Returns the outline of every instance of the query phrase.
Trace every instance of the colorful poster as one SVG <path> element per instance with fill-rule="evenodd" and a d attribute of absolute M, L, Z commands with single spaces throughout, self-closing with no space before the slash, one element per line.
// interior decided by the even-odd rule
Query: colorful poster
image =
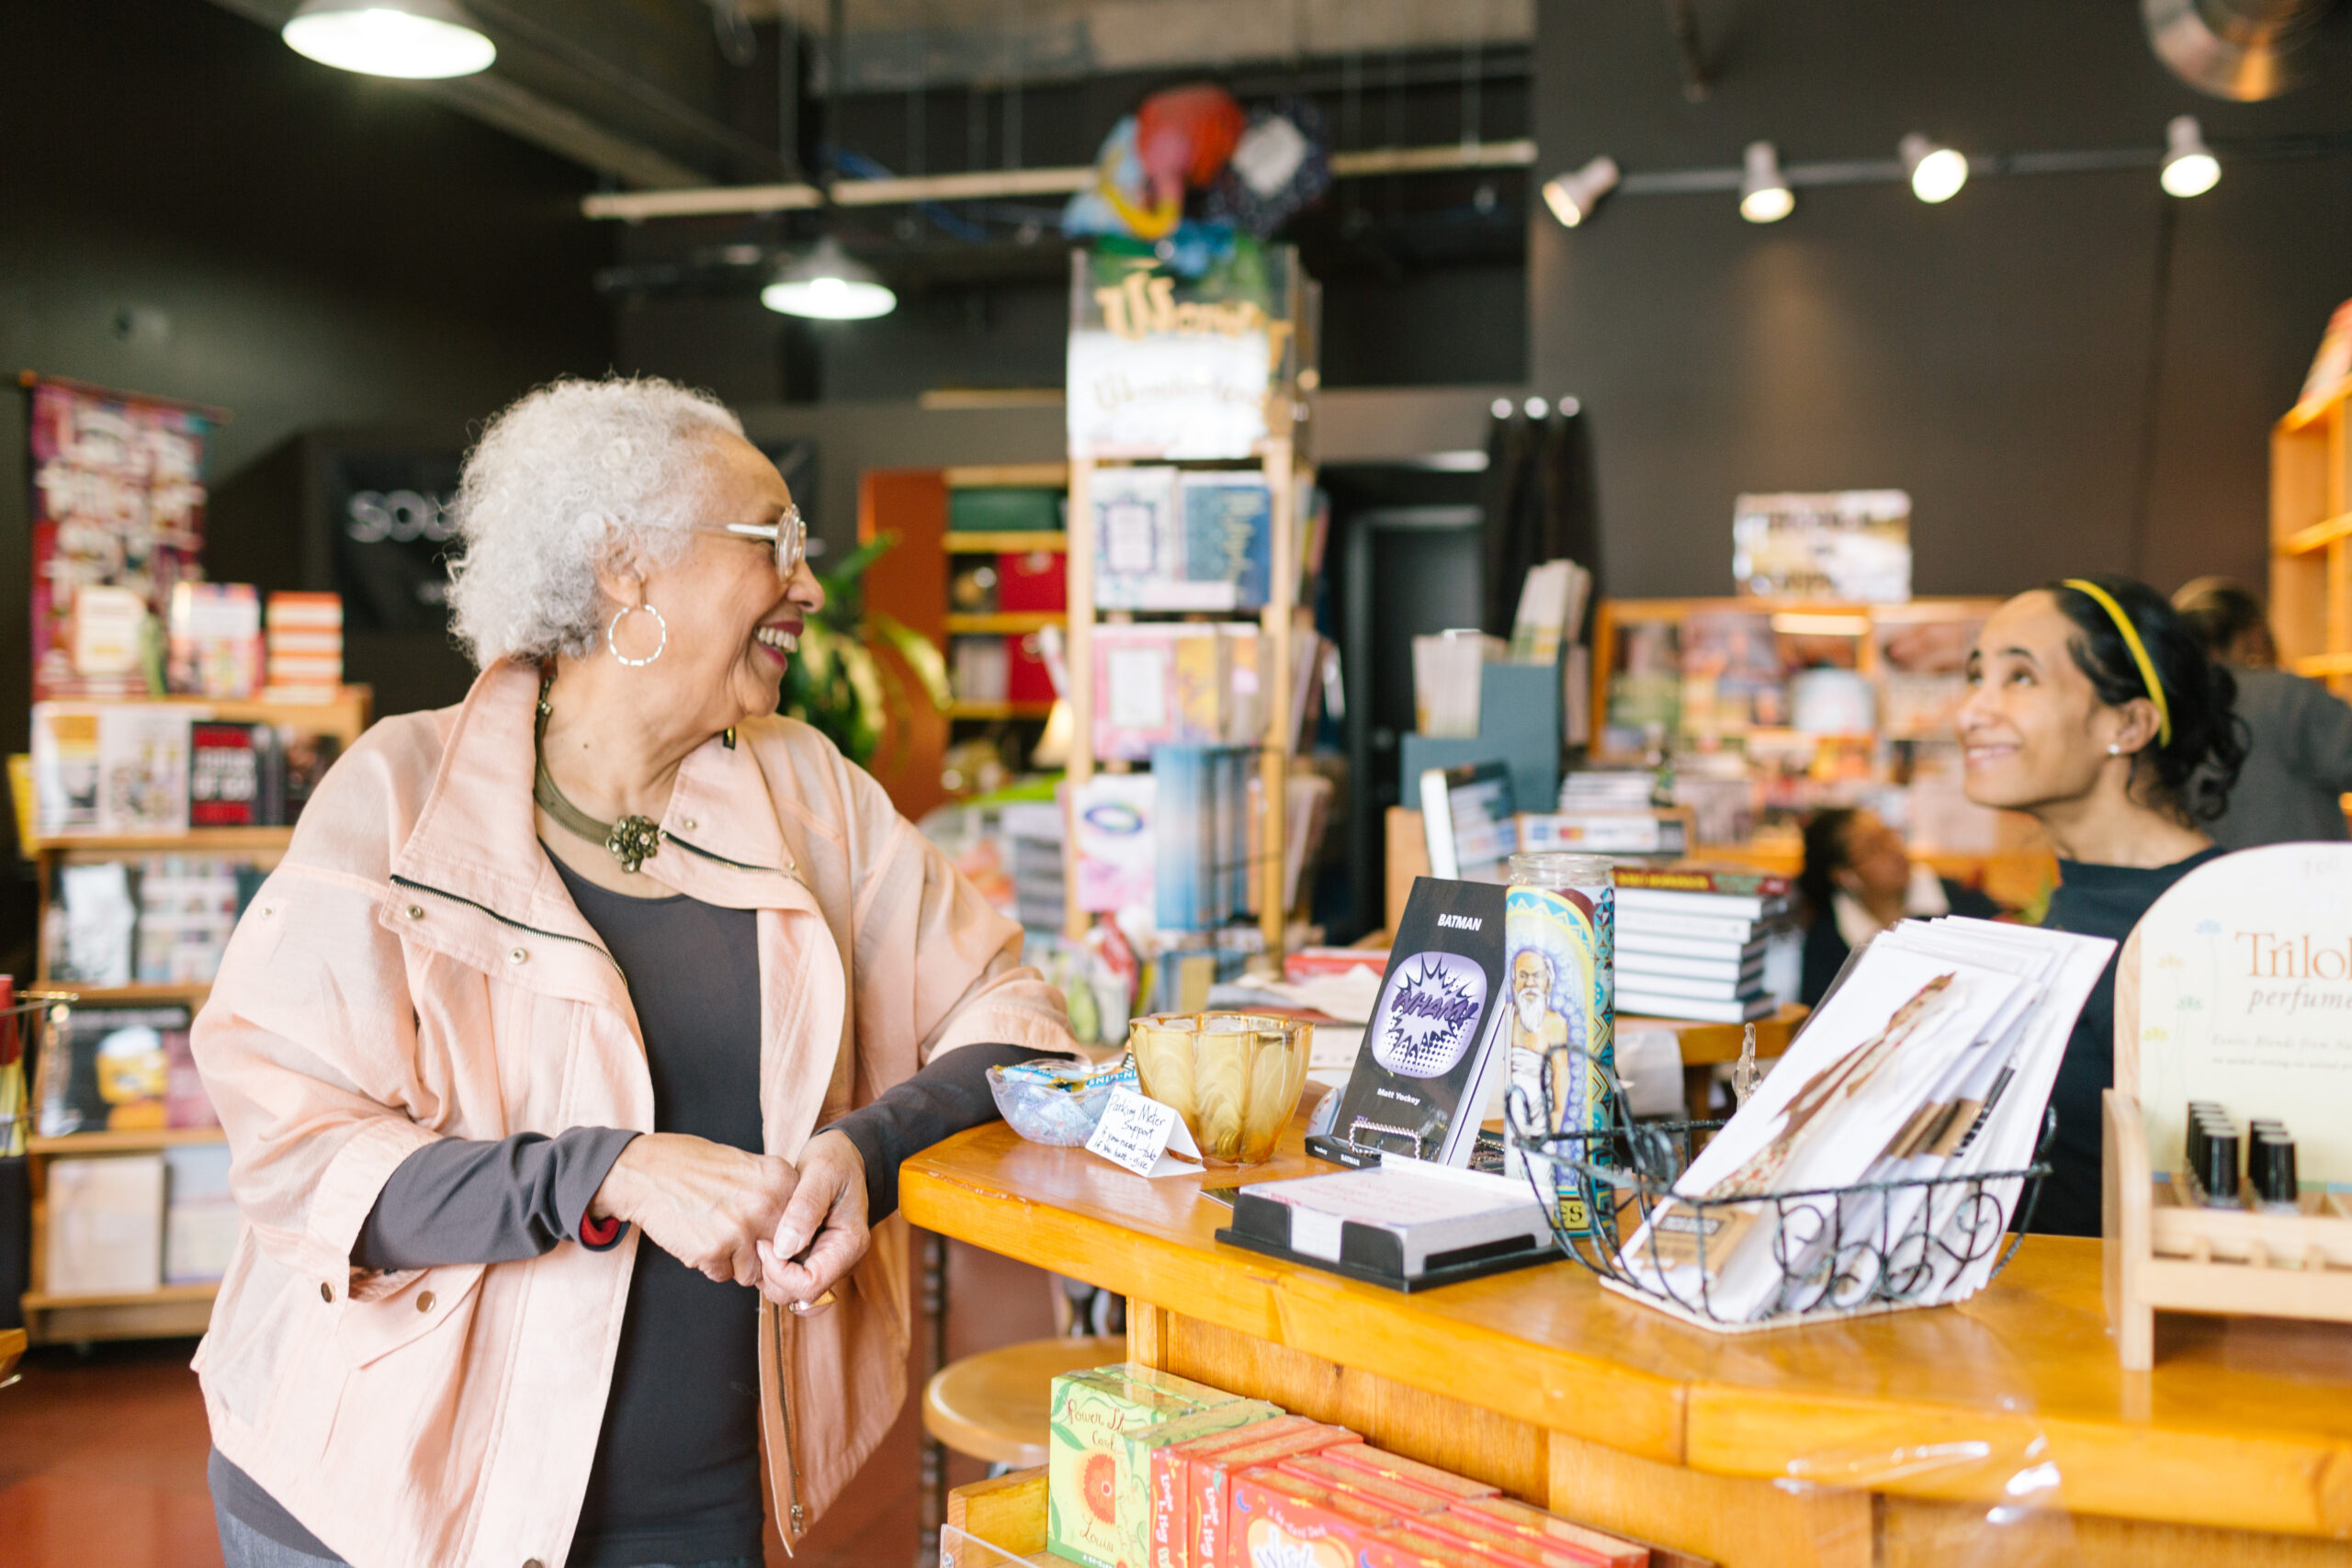
<path fill-rule="evenodd" d="M 44 379 L 31 386 L 32 516 L 32 672 L 34 699 L 143 696 L 149 694 L 143 663 L 125 671 L 114 660 L 86 672 L 76 660 L 75 599 L 85 586 L 130 590 L 160 619 L 175 583 L 200 577 L 206 449 L 212 417 L 188 405 Z"/>

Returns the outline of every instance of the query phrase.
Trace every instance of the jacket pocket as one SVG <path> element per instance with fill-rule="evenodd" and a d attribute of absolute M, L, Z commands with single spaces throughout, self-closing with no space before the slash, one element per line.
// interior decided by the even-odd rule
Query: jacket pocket
<path fill-rule="evenodd" d="M 356 1370 L 424 1337 L 468 1309 L 487 1264 L 441 1266 L 401 1272 L 398 1289 L 350 1299 L 343 1304 L 336 1327 L 337 1341 L 348 1365 Z"/>

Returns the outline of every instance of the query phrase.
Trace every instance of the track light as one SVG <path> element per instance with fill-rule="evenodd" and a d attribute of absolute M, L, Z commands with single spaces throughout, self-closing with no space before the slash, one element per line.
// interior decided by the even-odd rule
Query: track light
<path fill-rule="evenodd" d="M 1793 196 L 1781 172 L 1774 145 L 1766 140 L 1751 142 L 1745 151 L 1745 170 L 1741 184 L 1740 215 L 1752 223 L 1774 223 L 1787 217 L 1793 210 Z"/>
<path fill-rule="evenodd" d="M 2194 117 L 2185 115 L 2173 118 L 2167 125 L 2168 149 L 2161 168 L 2160 180 L 2165 191 L 2177 197 L 2194 197 L 2212 188 L 2221 176 L 2221 164 L 2203 142 L 2199 124 Z"/>
<path fill-rule="evenodd" d="M 1598 202 L 1620 181 L 1619 166 L 1607 155 L 1597 156 L 1580 169 L 1551 177 L 1542 187 L 1543 197 L 1555 219 L 1566 227 L 1575 228 L 1590 216 Z"/>
<path fill-rule="evenodd" d="M 455 0 L 307 0 L 284 25 L 280 36 L 294 51 L 320 63 L 359 73 L 406 79 L 442 79 L 481 73 L 493 63 L 497 50 L 473 19 Z"/>
<path fill-rule="evenodd" d="M 873 270 L 849 255 L 831 236 L 825 236 L 808 256 L 785 267 L 761 293 L 761 301 L 769 310 L 820 320 L 865 320 L 886 315 L 895 309 L 896 297 Z"/>
<path fill-rule="evenodd" d="M 1916 196 L 1923 202 L 1934 204 L 1948 200 L 1962 187 L 1970 175 L 1966 157 L 1954 149 L 1936 143 L 1922 133 L 1905 134 L 1899 145 L 1900 155 Z"/>

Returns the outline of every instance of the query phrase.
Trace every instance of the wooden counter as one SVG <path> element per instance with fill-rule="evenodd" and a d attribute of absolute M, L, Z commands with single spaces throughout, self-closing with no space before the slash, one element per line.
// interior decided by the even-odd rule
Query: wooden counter
<path fill-rule="evenodd" d="M 1135 1359 L 1352 1427 L 1397 1450 L 1463 1472 L 1566 1513 L 1716 1558 L 1730 1568 L 1781 1564 L 2352 1563 L 2352 1339 L 2339 1330 L 2253 1320 L 2165 1319 L 2154 1373 L 2121 1372 L 2101 1311 L 2099 1243 L 2034 1237 L 1993 1285 L 1969 1303 L 1754 1336 L 1710 1336 L 1608 1292 L 1570 1262 L 1408 1297 L 1215 1243 L 1227 1210 L 1196 1196 L 1196 1176 L 1145 1181 L 1080 1150 L 1035 1146 L 997 1122 L 952 1138 L 903 1167 L 900 1201 L 913 1224 L 1128 1295 Z M 1276 1162 L 1250 1173 L 1266 1179 L 1332 1168 L 1305 1157 L 1294 1126 Z M 2056 1496 L 2064 1507 L 1986 1534 L 1987 1512 Z"/>

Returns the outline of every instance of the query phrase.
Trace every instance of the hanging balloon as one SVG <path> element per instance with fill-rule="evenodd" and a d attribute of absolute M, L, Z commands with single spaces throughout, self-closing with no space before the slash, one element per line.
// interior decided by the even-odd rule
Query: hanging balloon
<path fill-rule="evenodd" d="M 1204 208 L 1210 218 L 1228 222 L 1262 239 L 1270 237 L 1295 214 L 1320 199 L 1331 184 L 1327 122 L 1313 103 L 1298 98 L 1286 98 L 1255 109 L 1227 166 L 1209 189 Z"/>

